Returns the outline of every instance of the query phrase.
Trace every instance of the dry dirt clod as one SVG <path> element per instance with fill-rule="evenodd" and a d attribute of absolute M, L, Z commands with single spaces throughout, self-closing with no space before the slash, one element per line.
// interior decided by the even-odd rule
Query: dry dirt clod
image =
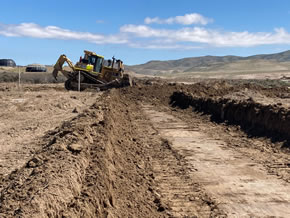
<path fill-rule="evenodd" d="M 43 160 L 38 159 L 40 158 L 35 157 L 33 158 L 28 162 L 26 166 L 29 168 L 34 168 L 40 165 L 41 165 L 42 161 Z"/>
<path fill-rule="evenodd" d="M 71 144 L 67 146 L 68 150 L 69 150 L 74 153 L 80 153 L 82 150 L 83 149 L 83 145 L 79 144 Z"/>

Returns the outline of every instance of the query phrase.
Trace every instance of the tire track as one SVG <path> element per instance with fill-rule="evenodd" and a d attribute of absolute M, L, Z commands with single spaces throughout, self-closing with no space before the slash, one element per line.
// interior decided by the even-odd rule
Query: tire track
<path fill-rule="evenodd" d="M 207 125 L 197 121 L 196 128 L 192 130 L 182 121 L 164 112 L 158 112 L 153 107 L 146 105 L 143 109 L 161 136 L 172 142 L 172 149 L 177 151 L 180 155 L 184 156 L 192 173 L 187 174 L 192 180 L 201 184 L 212 199 L 217 199 L 219 208 L 223 210 L 231 217 L 290 217 L 290 189 L 289 184 L 272 175 L 268 175 L 267 170 L 261 165 L 254 162 L 249 158 L 245 157 L 240 153 L 226 147 L 226 143 L 221 140 L 216 140 L 210 137 L 207 133 L 208 129 Z M 168 179 L 173 181 L 163 181 L 164 185 L 160 185 L 164 193 L 164 198 L 174 199 L 174 195 L 172 195 L 170 189 L 175 190 L 178 186 L 174 174 Z M 178 213 L 182 208 L 185 212 L 190 205 L 182 204 L 176 204 L 171 200 L 173 204 L 172 208 L 176 216 L 184 217 L 184 214 Z M 187 193 L 191 193 L 191 190 L 187 188 L 188 183 L 180 183 L 179 188 L 181 192 Z M 160 170 L 165 166 L 158 167 L 156 168 Z"/>
<path fill-rule="evenodd" d="M 162 139 L 162 147 L 155 147 L 160 149 L 156 150 L 152 162 L 154 170 L 155 181 L 158 187 L 157 191 L 157 195 L 160 195 L 161 200 L 169 207 L 168 210 L 171 217 L 226 217 L 226 215 L 218 208 L 217 203 L 206 194 L 204 190 L 194 177 L 194 172 L 197 170 L 188 165 L 183 156 L 182 156 L 172 148 L 172 144 L 167 140 Z M 151 112 L 148 106 L 144 106 L 143 108 L 148 117 L 150 117 Z M 171 130 L 175 128 L 167 127 Z"/>

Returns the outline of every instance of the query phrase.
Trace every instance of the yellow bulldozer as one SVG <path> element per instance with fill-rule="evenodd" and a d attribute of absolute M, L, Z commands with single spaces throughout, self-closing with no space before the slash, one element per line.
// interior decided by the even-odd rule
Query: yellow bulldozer
<path fill-rule="evenodd" d="M 91 88 L 101 90 L 105 90 L 111 88 L 116 88 L 128 86 L 132 86 L 132 79 L 129 75 L 124 73 L 124 69 L 123 62 L 114 58 L 107 60 L 104 59 L 104 57 L 93 52 L 85 50 L 84 53 L 84 57 L 80 57 L 80 60 L 74 65 L 70 59 L 66 57 L 66 55 L 61 55 L 54 66 L 54 69 L 52 73 L 56 80 L 59 70 L 67 79 L 65 82 L 65 88 L 68 90 L 77 90 L 81 91 L 87 88 Z M 70 70 L 64 70 L 63 66 L 65 62 L 69 65 Z"/>

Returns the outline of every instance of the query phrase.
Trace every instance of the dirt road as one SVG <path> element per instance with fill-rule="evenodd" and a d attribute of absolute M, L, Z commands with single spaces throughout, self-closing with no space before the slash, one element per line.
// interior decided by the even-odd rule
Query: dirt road
<path fill-rule="evenodd" d="M 262 165 L 255 162 L 238 151 L 230 149 L 223 140 L 218 140 L 207 134 L 208 129 L 206 124 L 197 120 L 193 128 L 181 120 L 165 112 L 156 111 L 155 107 L 146 104 L 143 108 L 146 114 L 150 119 L 154 126 L 159 132 L 161 136 L 172 142 L 172 148 L 185 158 L 189 166 L 189 173 L 187 174 L 192 180 L 201 184 L 212 199 L 216 199 L 219 207 L 230 217 L 290 217 L 290 206 L 290 185 L 274 176 L 268 174 L 266 169 Z M 182 216 L 191 215 L 190 198 L 192 194 L 189 186 L 181 186 L 180 183 L 172 183 L 173 177 L 169 179 L 160 181 L 161 190 L 162 194 L 172 202 L 172 208 L 174 212 L 174 216 Z M 187 199 L 183 197 L 187 194 Z M 175 166 L 166 166 L 170 168 Z"/>
<path fill-rule="evenodd" d="M 290 178 L 289 135 L 281 125 L 288 127 L 290 116 L 288 105 L 290 92 L 288 88 L 279 87 L 269 88 L 253 84 L 216 82 L 212 84 L 202 83 L 191 85 L 156 83 L 144 83 L 131 88 L 112 90 L 103 93 L 87 92 L 80 93 L 64 91 L 62 87 L 46 85 L 24 87 L 23 92 L 19 93 L 9 86 L 3 85 L 1 90 L 2 110 L 1 120 L 3 124 L 0 129 L 1 133 L 0 217 L 289 217 L 290 211 Z M 255 122 L 249 122 L 246 117 L 252 117 Z M 237 119 L 242 115 L 246 119 Z"/>

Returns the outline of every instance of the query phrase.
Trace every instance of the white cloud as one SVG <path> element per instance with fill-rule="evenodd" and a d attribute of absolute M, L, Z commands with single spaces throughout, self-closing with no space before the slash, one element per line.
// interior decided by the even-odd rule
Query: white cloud
<path fill-rule="evenodd" d="M 215 47 L 250 47 L 262 45 L 269 45 L 282 44 L 280 45 L 290 44 L 290 33 L 283 28 L 277 28 L 270 32 L 251 32 L 245 31 L 241 32 L 227 31 L 223 31 L 201 27 L 185 27 L 178 29 L 167 29 L 153 28 L 146 25 L 135 25 L 129 24 L 120 27 L 120 32 L 113 35 L 97 34 L 97 33 L 73 31 L 68 29 L 64 29 L 56 26 L 43 26 L 33 23 L 9 24 L 0 24 L 0 35 L 8 37 L 27 37 L 45 39 L 78 40 L 86 41 L 97 44 L 124 44 L 130 47 L 136 48 L 157 49 L 193 49 L 210 46 Z"/>
<path fill-rule="evenodd" d="M 144 21 L 146 25 L 147 24 L 155 23 L 160 24 L 171 24 L 175 23 L 185 25 L 199 24 L 204 25 L 209 24 L 207 23 L 212 22 L 212 19 L 207 18 L 199 14 L 195 13 L 190 13 L 192 14 L 185 14 L 184 16 L 180 16 L 172 17 L 166 19 L 162 19 L 158 17 L 150 18 L 151 17 L 146 17 Z"/>
<path fill-rule="evenodd" d="M 128 24 L 130 25 L 125 25 L 120 28 L 120 30 L 122 33 L 126 33 L 133 34 L 140 37 L 166 37 L 168 33 L 168 30 L 156 29 L 154 29 L 148 26 L 144 25 L 136 25 Z"/>
<path fill-rule="evenodd" d="M 79 32 L 61 28 L 56 26 L 48 26 L 44 27 L 37 24 L 31 23 L 22 23 L 20 24 L 0 24 L 0 35 L 11 37 L 30 37 L 35 38 L 52 39 L 75 40 L 81 40 L 90 42 L 98 44 L 120 44 L 127 43 L 127 40 L 125 38 L 115 35 L 105 35 L 86 32 Z"/>
<path fill-rule="evenodd" d="M 249 33 L 248 31 L 240 32 L 225 32 L 198 27 L 188 28 L 182 28 L 177 30 L 165 29 L 155 29 L 145 25 L 125 25 L 120 28 L 120 32 L 131 34 L 141 38 L 157 38 L 166 40 L 172 42 L 179 43 L 177 42 L 194 43 L 200 43 L 218 47 L 248 47 L 261 45 L 280 44 L 290 44 L 290 34 L 283 28 L 278 28 L 271 32 L 263 32 Z"/>
<path fill-rule="evenodd" d="M 168 42 L 158 42 L 158 40 L 156 41 L 151 41 L 150 43 L 146 42 L 134 42 L 127 44 L 131 47 L 134 48 L 138 48 L 156 50 L 164 50 L 162 49 L 171 50 L 185 50 L 200 49 L 203 47 L 199 46 L 195 46 L 189 45 L 175 44 L 171 42 L 167 41 Z"/>

